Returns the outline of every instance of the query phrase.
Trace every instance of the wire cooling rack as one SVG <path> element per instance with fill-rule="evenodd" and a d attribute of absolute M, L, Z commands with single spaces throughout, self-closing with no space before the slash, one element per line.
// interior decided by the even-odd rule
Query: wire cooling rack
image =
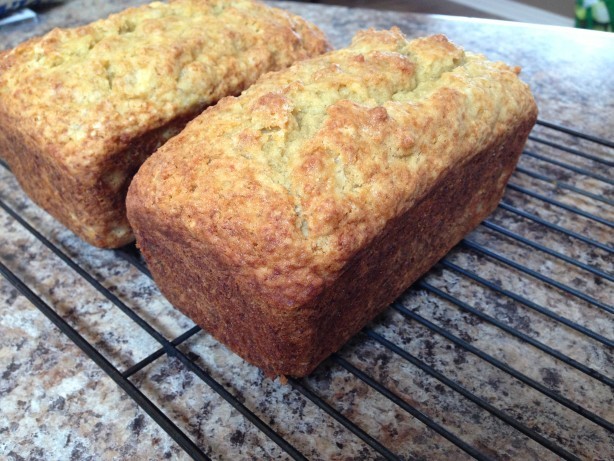
<path fill-rule="evenodd" d="M 402 431 L 401 414 L 413 418 L 450 443 L 459 454 L 481 460 L 510 458 L 521 445 L 536 459 L 607 459 L 614 442 L 612 416 L 614 307 L 610 303 L 613 294 L 612 241 L 614 142 L 539 120 L 497 210 L 375 321 L 307 378 L 288 380 L 292 391 L 337 422 L 339 427 L 365 447 L 359 459 L 414 459 L 414 437 Z M 169 341 L 153 323 L 115 294 L 98 276 L 83 268 L 60 244 L 53 243 L 43 229 L 36 229 L 0 195 L 1 208 L 159 344 L 159 349 L 123 370 L 109 360 L 99 346 L 92 344 L 30 286 L 1 260 L 0 273 L 100 367 L 195 460 L 217 458 L 210 445 L 187 430 L 142 390 L 142 381 L 133 377 L 165 356 L 173 357 L 231 406 L 292 459 L 318 458 L 298 432 L 282 430 L 267 411 L 238 395 L 238 389 L 214 376 L 198 354 L 181 346 L 207 333 L 195 326 Z M 147 268 L 134 245 L 114 251 L 117 259 L 127 261 L 149 276 Z M 491 423 L 501 440 L 485 443 L 478 433 Z M 471 405 L 468 422 L 462 420 L 462 405 Z M 344 444 L 337 442 L 334 450 L 344 459 Z M 437 359 L 453 349 L 453 361 Z M 313 427 L 308 438 L 325 438 Z M 448 398 L 461 402 L 451 411 Z M 418 387 L 405 386 L 415 376 Z M 442 454 L 432 453 L 431 459 L 442 458 Z M 365 390 L 354 396 L 356 386 Z M 401 363 L 395 369 L 389 362 Z M 347 382 L 353 390 L 345 392 Z M 343 372 L 343 380 L 334 378 Z M 257 396 L 261 389 L 251 389 Z"/>

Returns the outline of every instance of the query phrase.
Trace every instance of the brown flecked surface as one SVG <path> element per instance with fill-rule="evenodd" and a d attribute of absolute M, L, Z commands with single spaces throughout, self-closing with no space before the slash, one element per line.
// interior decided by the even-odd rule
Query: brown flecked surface
<path fill-rule="evenodd" d="M 178 446 L 7 282 L 0 279 L 0 457 L 10 459 L 189 459 Z M 411 37 L 442 33 L 461 46 L 522 67 L 522 79 L 530 84 L 544 120 L 561 123 L 601 137 L 611 137 L 614 96 L 610 68 L 614 67 L 613 35 L 568 29 L 328 7 L 302 3 L 274 2 L 318 24 L 336 46 L 347 46 L 355 31 L 371 26 L 382 30 L 397 25 Z M 582 460 L 611 459 L 612 434 L 397 310 L 389 308 L 369 328 L 419 360 Z M 287 386 L 269 379 L 203 331 L 180 347 L 252 412 L 310 460 L 380 460 L 384 457 L 300 393 L 291 381 Z M 160 346 L 42 245 L 4 211 L 0 210 L 0 259 L 123 371 Z M 497 459 L 554 460 L 560 457 L 365 334 L 357 334 L 338 354 L 408 403 L 485 454 Z M 424 288 L 414 287 L 402 297 L 402 304 L 418 315 L 537 382 L 610 422 L 614 421 L 612 388 Z M 292 459 L 178 361 L 163 357 L 131 379 L 214 459 Z M 401 458 L 431 460 L 470 459 L 467 454 L 356 377 L 335 359 L 326 360 L 303 384 Z M 191 328 L 192 322 L 170 306 L 150 280 L 113 253 L 89 247 L 31 202 L 23 193 L 12 175 L 0 166 L 0 198 L 170 339 Z M 614 361 L 609 347 L 451 269 L 438 264 L 423 280 L 487 315 L 611 379 Z M 612 316 L 604 310 L 460 244 L 447 256 L 449 261 L 612 341 Z M 519 263 L 573 287 L 603 303 L 611 303 L 612 282 L 514 240 L 482 225 L 467 237 Z M 541 181 L 517 170 L 510 182 L 613 221 L 612 206 L 561 187 L 562 182 L 612 200 L 614 195 L 610 184 L 523 154 L 518 166 L 559 181 Z M 612 275 L 610 253 L 498 207 L 489 221 Z M 131 1 L 93 2 L 72 1 L 45 12 L 38 23 L 0 29 L 0 47 L 9 47 L 57 26 L 76 26 L 138 3 Z M 508 188 L 502 201 L 611 247 L 614 243 L 608 226 Z M 526 150 L 609 178 L 610 166 L 530 140 Z M 612 150 L 538 125 L 533 134 L 612 162 Z"/>

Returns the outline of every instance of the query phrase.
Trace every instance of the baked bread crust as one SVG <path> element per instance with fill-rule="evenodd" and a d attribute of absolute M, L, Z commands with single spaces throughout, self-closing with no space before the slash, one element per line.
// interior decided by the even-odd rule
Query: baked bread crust
<path fill-rule="evenodd" d="M 180 131 L 190 119 L 224 96 L 240 93 L 264 73 L 286 67 L 295 61 L 320 54 L 329 48 L 324 36 L 317 28 L 298 17 L 252 0 L 175 0 L 167 4 L 158 2 L 124 11 L 88 25 L 72 29 L 57 29 L 0 54 L 0 156 L 6 160 L 24 189 L 32 199 L 87 242 L 100 247 L 117 247 L 134 240 L 125 213 L 125 196 L 129 182 L 140 165 L 156 148 Z"/>
<path fill-rule="evenodd" d="M 132 183 L 127 197 L 128 215 L 143 254 L 158 285 L 171 302 L 239 354 L 271 375 L 304 376 L 360 329 L 428 269 L 496 207 L 538 113 L 528 87 L 518 79 L 516 70 L 464 51 L 440 35 L 408 42 L 396 28 L 390 31 L 368 31 L 357 34 L 350 47 L 299 63 L 286 70 L 269 74 L 237 98 L 226 98 L 191 122 L 186 129 L 147 160 Z"/>

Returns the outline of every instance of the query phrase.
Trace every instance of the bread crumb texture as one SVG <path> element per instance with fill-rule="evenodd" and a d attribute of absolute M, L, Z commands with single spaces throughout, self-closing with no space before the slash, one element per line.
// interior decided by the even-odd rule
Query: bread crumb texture
<path fill-rule="evenodd" d="M 251 286 L 251 295 L 284 310 L 297 308 L 335 280 L 351 257 L 366 246 L 390 220 L 408 210 L 432 188 L 445 173 L 516 130 L 536 108 L 529 89 L 517 76 L 517 70 L 463 50 L 440 35 L 409 41 L 395 28 L 389 31 L 364 31 L 357 34 L 349 47 L 295 64 L 291 68 L 264 76 L 239 97 L 229 97 L 204 112 L 146 162 L 132 183 L 127 207 L 141 207 L 147 215 L 215 251 L 218 259 L 234 272 L 240 286 Z"/>
<path fill-rule="evenodd" d="M 70 29 L 56 29 L 41 38 L 36 38 L 0 54 L 0 106 L 14 119 L 26 121 L 31 137 L 35 138 L 71 173 L 82 173 L 108 155 L 126 148 L 131 140 L 178 117 L 210 104 L 229 94 L 237 94 L 256 80 L 259 75 L 269 70 L 284 68 L 293 62 L 325 51 L 329 47 L 321 32 L 300 18 L 254 1 L 177 0 L 166 3 L 157 2 L 124 11 L 86 26 Z"/>

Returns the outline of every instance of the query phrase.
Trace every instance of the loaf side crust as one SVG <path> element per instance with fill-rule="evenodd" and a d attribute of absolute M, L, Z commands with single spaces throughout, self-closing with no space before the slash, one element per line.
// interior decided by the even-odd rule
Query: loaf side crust
<path fill-rule="evenodd" d="M 462 50 L 440 35 L 408 42 L 398 30 L 360 32 L 349 48 L 296 64 L 287 70 L 267 75 L 238 98 L 227 98 L 192 121 L 187 128 L 146 161 L 130 187 L 127 203 L 129 219 L 135 230 L 138 243 L 162 292 L 176 305 L 238 353 L 270 374 L 304 375 L 370 320 L 493 210 L 501 196 L 538 111 L 527 86 L 518 79 L 516 70 Z"/>
<path fill-rule="evenodd" d="M 251 0 L 175 0 L 167 4 L 158 2 L 128 10 L 80 28 L 54 30 L 43 37 L 32 39 L 0 55 L 0 157 L 5 159 L 28 194 L 39 204 L 86 241 L 100 247 L 116 247 L 134 240 L 124 210 L 125 193 L 132 176 L 145 158 L 205 108 L 227 95 L 238 94 L 264 73 L 286 67 L 295 61 L 320 54 L 329 48 L 324 35 L 314 26 L 296 16 Z"/>
<path fill-rule="evenodd" d="M 131 196 L 130 219 L 137 232 L 137 242 L 161 291 L 170 302 L 237 354 L 260 368 L 269 376 L 305 376 L 312 372 L 322 360 L 341 348 L 347 341 L 380 313 L 496 208 L 534 122 L 529 118 L 509 138 L 493 140 L 492 146 L 475 155 L 470 162 L 450 171 L 412 208 L 389 222 L 379 235 L 351 258 L 337 279 L 328 287 L 299 309 L 279 310 L 257 302 L 246 294 L 246 286 L 239 286 L 233 271 L 216 252 L 184 230 L 178 230 L 170 220 L 145 212 L 138 196 Z"/>
<path fill-rule="evenodd" d="M 180 132 L 186 123 L 203 111 L 199 109 L 190 114 L 178 117 L 158 128 L 149 131 L 134 139 L 123 149 L 78 172 L 71 172 L 60 162 L 23 130 L 19 128 L 22 121 L 12 118 L 5 113 L 0 112 L 0 150 L 22 188 L 31 199 L 83 240 L 95 246 L 103 248 L 117 248 L 133 241 L 134 237 L 126 216 L 125 198 L 130 181 L 142 163 L 166 140 Z"/>

